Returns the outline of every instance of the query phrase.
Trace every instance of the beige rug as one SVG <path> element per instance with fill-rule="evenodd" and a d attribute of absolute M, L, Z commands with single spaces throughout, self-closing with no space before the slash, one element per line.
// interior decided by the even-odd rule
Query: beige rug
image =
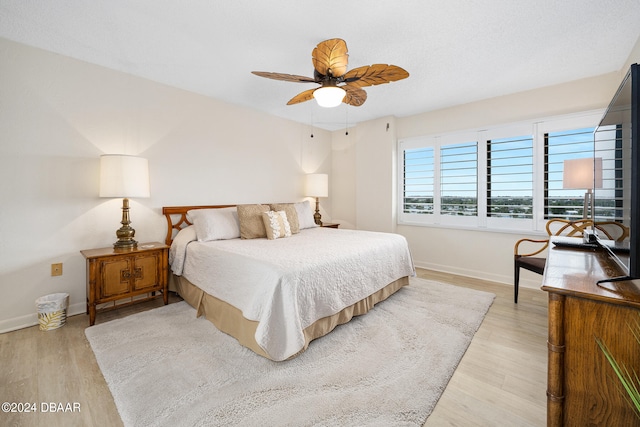
<path fill-rule="evenodd" d="M 411 279 L 411 285 L 379 304 L 369 313 L 335 329 L 332 333 L 311 343 L 306 352 L 294 359 L 283 362 L 272 362 L 242 347 L 232 338 L 220 332 L 208 320 L 195 318 L 195 310 L 183 302 L 174 304 L 88 328 L 86 333 L 125 426 L 421 426 L 433 409 L 494 299 L 492 294 L 419 279 Z"/>

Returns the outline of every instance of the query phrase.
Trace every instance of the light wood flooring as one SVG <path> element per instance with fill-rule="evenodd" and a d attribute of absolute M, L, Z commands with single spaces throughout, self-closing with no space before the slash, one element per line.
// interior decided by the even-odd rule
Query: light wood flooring
<path fill-rule="evenodd" d="M 511 286 L 453 275 L 418 269 L 419 277 L 491 292 L 497 295 L 494 302 L 442 396 L 425 425 L 430 426 L 542 426 L 546 424 L 546 363 L 547 303 L 546 294 L 539 290 L 521 288 L 518 305 L 513 303 L 513 290 Z M 111 395 L 84 334 L 84 330 L 88 325 L 88 315 L 78 315 L 67 318 L 67 324 L 60 329 L 44 332 L 39 330 L 37 326 L 0 335 L 0 401 L 36 404 L 37 413 L 0 413 L 0 426 L 118 426 L 122 424 Z M 163 305 L 161 299 L 97 315 L 97 324 Z M 79 412 L 51 412 L 49 403 L 55 403 L 54 407 L 79 404 Z M 179 301 L 179 297 L 172 296 L 170 302 Z"/>
<path fill-rule="evenodd" d="M 461 426 L 546 426 L 547 343 L 547 294 L 541 290 L 520 287 L 518 304 L 513 304 L 513 286 L 424 270 L 418 270 L 419 277 L 495 293 L 496 298 L 434 410 L 426 422 L 426 427 Z"/>

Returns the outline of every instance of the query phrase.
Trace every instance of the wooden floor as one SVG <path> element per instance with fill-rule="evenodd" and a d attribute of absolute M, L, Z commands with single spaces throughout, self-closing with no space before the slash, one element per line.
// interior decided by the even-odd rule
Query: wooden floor
<path fill-rule="evenodd" d="M 540 426 L 546 425 L 546 357 L 547 305 L 546 294 L 539 290 L 521 289 L 517 306 L 513 302 L 513 290 L 511 286 L 419 269 L 417 276 L 495 293 L 496 299 L 436 407 L 425 425 L 430 426 Z M 0 335 L 0 401 L 28 404 L 36 413 L 0 413 L 0 426 L 122 426 L 121 421 L 111 395 L 83 331 L 88 325 L 88 315 L 79 315 L 68 318 L 66 325 L 57 330 L 44 332 L 33 327 Z M 160 306 L 162 301 L 157 300 L 98 315 L 96 324 Z M 170 302 L 179 301 L 178 297 L 172 297 Z M 60 413 L 60 409 L 73 411 Z"/>
<path fill-rule="evenodd" d="M 418 270 L 419 277 L 495 293 L 496 298 L 434 410 L 424 425 L 429 427 L 458 426 L 546 426 L 547 338 L 547 294 L 539 289 L 520 288 L 517 305 L 513 303 L 513 286 L 423 270 Z"/>

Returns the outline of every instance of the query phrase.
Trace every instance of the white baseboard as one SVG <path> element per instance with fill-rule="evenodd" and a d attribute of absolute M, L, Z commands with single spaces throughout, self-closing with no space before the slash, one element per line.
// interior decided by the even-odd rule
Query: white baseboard
<path fill-rule="evenodd" d="M 513 287 L 513 275 L 495 274 L 489 273 L 485 271 L 481 271 L 464 268 L 448 265 L 442 265 L 429 262 L 414 260 L 414 265 L 419 268 L 423 268 L 440 272 L 454 274 L 467 277 L 480 279 L 495 282 Z M 520 286 L 523 287 L 535 289 L 540 289 L 542 283 L 541 280 L 542 276 L 540 276 L 540 280 L 537 281 L 520 277 Z"/>
<path fill-rule="evenodd" d="M 511 286 L 513 286 L 513 277 L 499 274 L 495 274 L 453 266 L 436 264 L 428 262 L 414 260 L 414 266 L 421 268 L 468 277 L 481 279 L 495 282 Z M 0 322 L 0 334 L 38 325 L 38 321 L 37 314 L 34 308 L 34 313 L 32 314 L 5 320 Z M 77 303 L 69 306 L 67 312 L 67 316 L 71 316 L 86 313 L 86 303 Z M 520 286 L 535 289 L 540 289 L 541 281 L 537 281 L 521 278 Z"/>
<path fill-rule="evenodd" d="M 6 320 L 0 321 L 0 333 L 5 333 L 38 325 L 38 320 L 37 313 L 34 307 L 34 313 Z M 86 314 L 86 303 L 77 303 L 69 306 L 67 310 L 67 317 L 79 314 Z"/>

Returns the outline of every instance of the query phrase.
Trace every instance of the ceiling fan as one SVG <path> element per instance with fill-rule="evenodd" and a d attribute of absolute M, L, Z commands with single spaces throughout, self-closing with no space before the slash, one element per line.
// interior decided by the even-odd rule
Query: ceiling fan
<path fill-rule="evenodd" d="M 394 65 L 376 64 L 359 67 L 347 72 L 348 56 L 346 42 L 338 37 L 320 42 L 312 52 L 312 60 L 314 68 L 314 78 L 309 77 L 280 73 L 253 71 L 252 73 L 258 76 L 283 81 L 320 84 L 320 88 L 310 89 L 302 92 L 291 99 L 286 105 L 298 104 L 315 98 L 319 105 L 326 107 L 334 107 L 343 102 L 353 106 L 360 106 L 367 100 L 367 94 L 361 87 L 377 85 L 400 80 L 408 77 L 409 73 L 402 68 Z"/>

